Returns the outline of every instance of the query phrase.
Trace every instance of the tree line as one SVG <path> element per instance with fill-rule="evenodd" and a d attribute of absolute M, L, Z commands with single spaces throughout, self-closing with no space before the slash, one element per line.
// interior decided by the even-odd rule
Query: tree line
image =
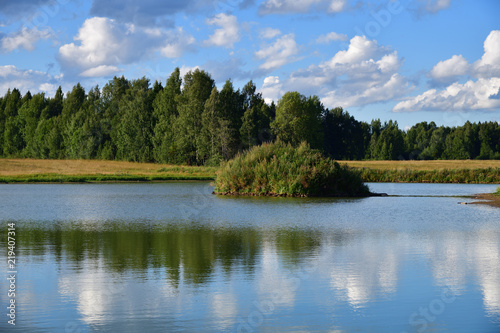
<path fill-rule="evenodd" d="M 407 131 L 400 130 L 396 121 L 381 122 L 379 118 L 370 123 L 358 121 L 341 107 L 330 109 L 324 107 L 317 96 L 307 97 L 297 92 L 286 92 L 276 104 L 267 105 L 251 80 L 241 89 L 235 89 L 230 79 L 218 90 L 210 74 L 198 69 L 189 72 L 181 79 L 180 69 L 176 68 L 163 86 L 158 80 L 153 84 L 145 77 L 135 80 L 128 80 L 123 77 L 115 77 L 102 88 L 96 86 L 87 92 L 79 83 L 64 95 L 60 86 L 53 97 L 47 97 L 43 92 L 33 95 L 28 91 L 24 96 L 15 87 L 0 98 L 0 156 L 51 159 L 97 159 L 196 165 L 216 165 L 253 146 L 278 139 L 296 146 L 305 141 L 331 158 L 347 160 L 446 159 L 500 159 L 500 127 L 498 122 L 471 123 L 467 121 L 462 127 L 439 127 L 433 122 L 420 122 Z"/>

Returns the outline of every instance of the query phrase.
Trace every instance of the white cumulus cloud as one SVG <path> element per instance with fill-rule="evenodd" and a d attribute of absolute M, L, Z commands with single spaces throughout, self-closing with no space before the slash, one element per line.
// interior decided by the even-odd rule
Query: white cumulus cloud
<path fill-rule="evenodd" d="M 348 38 L 346 34 L 342 34 L 334 32 L 330 32 L 330 33 L 323 35 L 319 36 L 316 41 L 318 43 L 322 44 L 326 44 L 332 41 L 347 41 Z"/>
<path fill-rule="evenodd" d="M 363 36 L 356 36 L 350 40 L 350 44 L 347 50 L 337 52 L 333 58 L 325 64 L 333 68 L 343 64 L 357 64 L 365 61 L 369 61 L 379 53 L 386 51 L 379 46 L 375 40 L 370 40 Z"/>
<path fill-rule="evenodd" d="M 94 67 L 86 70 L 80 74 L 81 76 L 86 77 L 97 77 L 110 76 L 121 71 L 121 69 L 115 66 L 103 65 L 99 65 L 101 66 Z"/>
<path fill-rule="evenodd" d="M 261 15 L 274 14 L 304 13 L 314 10 L 323 12 L 336 13 L 344 11 L 347 7 L 347 0 L 304 0 L 300 1 L 294 0 L 265 0 L 259 7 L 259 12 Z"/>
<path fill-rule="evenodd" d="M 437 63 L 430 72 L 430 76 L 435 80 L 439 82 L 450 80 L 455 80 L 459 77 L 467 74 L 469 70 L 469 64 L 467 60 L 461 55 L 455 55 L 451 58 Z"/>
<path fill-rule="evenodd" d="M 194 37 L 185 32 L 181 26 L 172 32 L 167 32 L 168 36 L 166 44 L 161 48 L 161 54 L 169 58 L 178 58 L 182 56 L 187 50 L 192 50 L 194 45 L 196 41 Z"/>
<path fill-rule="evenodd" d="M 255 54 L 258 59 L 262 59 L 265 61 L 258 67 L 265 70 L 273 70 L 296 60 L 295 56 L 299 53 L 299 48 L 295 40 L 295 35 L 292 33 L 281 37 L 276 40 L 271 44 L 266 45 L 255 53 Z"/>
<path fill-rule="evenodd" d="M 452 111 L 479 110 L 496 109 L 500 108 L 500 99 L 491 98 L 499 94 L 500 87 L 500 78 L 485 79 L 481 78 L 476 81 L 470 80 L 463 84 L 453 83 L 445 89 L 440 91 L 435 89 L 429 90 L 420 95 L 398 103 L 393 110 L 394 112 L 411 111 L 419 111 L 423 110 L 430 111 Z"/>
<path fill-rule="evenodd" d="M 477 61 L 473 65 L 475 73 L 475 76 L 480 77 L 492 77 L 490 76 L 500 77 L 500 30 L 495 30 L 490 32 L 486 39 L 484 43 L 484 53 L 482 57 Z"/>
<path fill-rule="evenodd" d="M 281 31 L 279 29 L 269 28 L 264 28 L 266 29 L 262 29 L 260 33 L 260 37 L 264 39 L 272 39 L 280 35 L 281 35 Z"/>
<path fill-rule="evenodd" d="M 341 12 L 345 9 L 346 5 L 346 0 L 332 0 L 329 6 L 329 10 L 328 11 L 333 13 L 337 13 Z"/>
<path fill-rule="evenodd" d="M 220 28 L 215 30 L 214 32 L 205 43 L 206 45 L 211 46 L 222 46 L 228 48 L 233 48 L 235 43 L 240 40 L 240 36 L 239 27 L 236 16 L 230 15 L 223 13 L 221 13 L 212 18 L 206 20 L 206 24 L 214 26 L 219 26 Z"/>
<path fill-rule="evenodd" d="M 25 70 L 19 69 L 15 66 L 12 65 L 0 66 L 0 94 L 4 94 L 9 89 L 18 88 L 24 95 L 28 90 L 32 93 L 44 92 L 49 96 L 53 96 L 61 82 L 62 76 L 52 76 L 43 72 L 31 70 Z"/>
<path fill-rule="evenodd" d="M 33 51 L 35 48 L 35 44 L 40 40 L 52 38 L 53 34 L 50 29 L 38 30 L 36 27 L 32 29 L 28 29 L 27 27 L 23 27 L 20 31 L 10 34 L 0 39 L 0 43 L 2 52 L 6 53 L 11 52 L 17 49 L 22 48 L 28 51 Z"/>
<path fill-rule="evenodd" d="M 180 29 L 175 32 L 158 29 L 153 29 L 138 27 L 132 24 L 124 24 L 108 18 L 100 17 L 94 17 L 86 20 L 74 38 L 75 42 L 63 45 L 59 50 L 59 59 L 64 69 L 72 73 L 88 77 L 95 77 L 112 75 L 119 71 L 118 66 L 133 63 L 142 59 L 154 56 L 157 52 L 167 57 L 179 57 L 194 41 L 192 37 L 186 34 Z"/>
<path fill-rule="evenodd" d="M 481 58 L 472 64 L 468 64 L 467 60 L 460 55 L 455 55 L 451 58 L 440 62 L 434 66 L 429 75 L 435 80 L 448 81 L 449 85 L 444 90 L 431 89 L 417 96 L 411 97 L 398 103 L 393 109 L 394 112 L 415 111 L 423 110 L 434 111 L 457 111 L 480 110 L 495 110 L 500 108 L 500 100 L 498 97 L 500 93 L 500 31 L 496 30 L 490 32 L 484 43 L 484 53 Z M 466 83 L 461 83 L 457 81 L 466 75 L 471 76 L 478 80 L 470 79 Z M 457 82 L 452 83 L 448 80 L 455 80 Z"/>
<path fill-rule="evenodd" d="M 263 85 L 259 91 L 262 95 L 264 99 L 267 104 L 271 104 L 273 102 L 271 101 L 276 101 L 280 98 L 283 93 L 282 87 L 283 87 L 282 83 L 280 83 L 280 80 L 278 76 L 269 76 L 264 79 Z"/>
<path fill-rule="evenodd" d="M 397 51 L 391 51 L 388 47 L 380 46 L 375 40 L 371 40 L 363 36 L 356 36 L 350 40 L 350 44 L 347 50 L 339 51 L 330 59 L 317 65 L 313 65 L 308 68 L 297 71 L 292 74 L 285 84 L 287 90 L 296 90 L 318 95 L 326 107 L 335 107 L 340 105 L 344 107 L 357 106 L 386 101 L 403 96 L 412 88 L 407 79 L 399 74 L 398 71 L 402 64 L 402 60 L 398 56 Z"/>

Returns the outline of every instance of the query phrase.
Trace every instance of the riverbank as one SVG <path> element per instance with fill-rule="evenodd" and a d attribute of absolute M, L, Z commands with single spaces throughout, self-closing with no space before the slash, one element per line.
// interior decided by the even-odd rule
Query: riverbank
<path fill-rule="evenodd" d="M 478 204 L 487 205 L 495 207 L 500 208 L 500 196 L 494 193 L 487 193 L 485 194 L 479 194 L 473 197 L 475 199 L 480 200 L 482 201 L 476 201 L 468 204 Z"/>
<path fill-rule="evenodd" d="M 217 167 L 165 165 L 152 163 L 142 163 L 119 161 L 81 160 L 50 160 L 28 159 L 0 159 L 0 183 L 79 182 L 154 181 L 189 180 L 214 180 Z M 338 161 L 341 165 L 346 164 L 352 167 L 361 169 L 362 180 L 366 182 L 403 182 L 426 183 L 471 183 L 500 184 L 500 160 L 438 160 L 436 161 Z"/>

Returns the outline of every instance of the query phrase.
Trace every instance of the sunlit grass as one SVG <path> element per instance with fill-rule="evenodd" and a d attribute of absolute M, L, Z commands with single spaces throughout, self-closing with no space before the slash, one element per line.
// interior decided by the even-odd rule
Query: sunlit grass
<path fill-rule="evenodd" d="M 209 167 L 165 165 L 150 163 L 141 163 L 118 161 L 86 160 L 49 160 L 27 159 L 0 159 L 0 181 L 5 182 L 74 182 L 97 181 L 150 181 L 173 180 L 210 180 L 214 179 L 217 168 Z"/>
<path fill-rule="evenodd" d="M 0 182 L 57 182 L 88 181 L 153 181 L 190 179 L 195 180 L 214 180 L 218 167 L 171 165 L 151 163 L 142 163 L 119 161 L 89 160 L 51 160 L 29 159 L 0 159 Z M 421 182 L 444 183 L 481 183 L 500 184 L 500 160 L 436 160 L 434 161 L 338 161 L 341 165 L 345 164 L 359 169 L 363 181 L 372 182 Z"/>

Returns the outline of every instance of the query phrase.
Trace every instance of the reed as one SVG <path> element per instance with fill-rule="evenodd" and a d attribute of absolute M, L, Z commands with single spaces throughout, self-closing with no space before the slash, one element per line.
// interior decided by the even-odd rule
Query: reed
<path fill-rule="evenodd" d="M 324 157 L 319 151 L 311 149 L 306 143 L 302 143 L 299 147 L 295 148 L 278 140 L 277 142 L 264 144 L 262 146 L 254 147 L 245 153 L 237 155 L 234 159 L 222 164 L 216 176 L 214 193 L 218 194 L 233 195 L 289 196 L 324 196 L 347 197 L 357 197 L 370 195 L 368 188 L 361 179 L 359 172 Z"/>
<path fill-rule="evenodd" d="M 449 169 L 427 170 L 401 169 L 380 169 L 360 168 L 361 178 L 366 182 L 398 182 L 421 183 L 487 183 L 491 184 L 500 183 L 500 168 L 468 169 Z"/>

